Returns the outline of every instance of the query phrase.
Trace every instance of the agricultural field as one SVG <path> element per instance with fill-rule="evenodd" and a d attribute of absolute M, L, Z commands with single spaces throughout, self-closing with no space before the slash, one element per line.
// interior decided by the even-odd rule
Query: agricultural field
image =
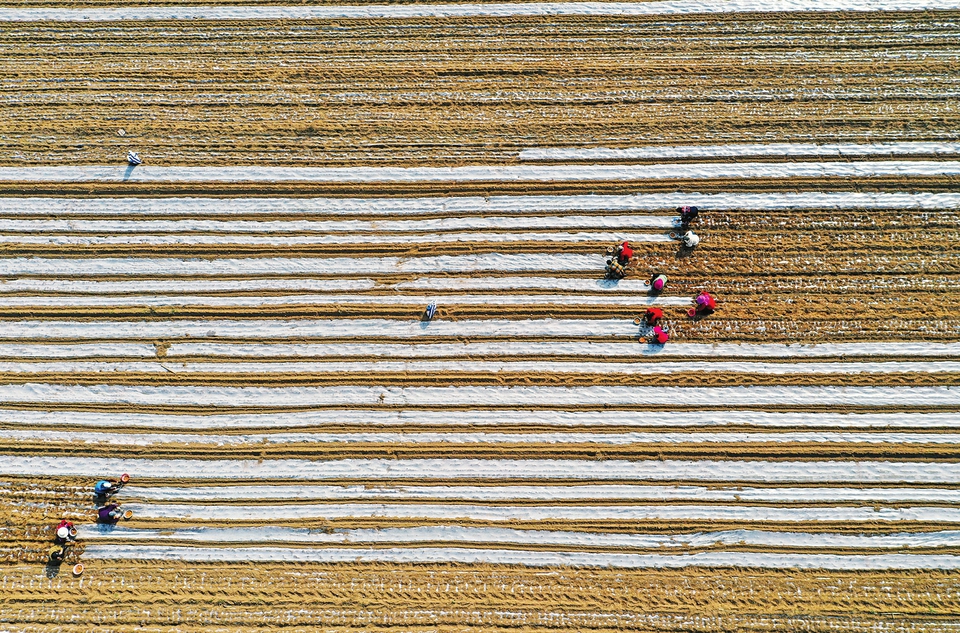
<path fill-rule="evenodd" d="M 957 631 L 960 594 L 960 3 L 946 0 L 852 0 L 848 3 L 720 0 L 621 3 L 356 4 L 211 1 L 25 0 L 0 4 L 0 630 L 5 631 L 781 631 Z M 125 473 L 132 479 L 112 498 L 132 517 L 98 524 L 93 482 Z M 605 279 L 608 248 L 627 240 L 636 252 L 625 279 Z M 59 520 L 73 520 L 79 532 L 62 565 L 47 560 Z M 678 206 L 699 206 L 697 248 L 680 247 Z M 651 306 L 663 310 L 670 341 L 655 345 L 639 317 Z M 692 318 L 693 299 L 706 290 L 718 299 L 715 314 Z M 657 272 L 669 276 L 663 293 L 648 286 Z M 144 164 L 127 165 L 127 151 L 140 152 Z"/>

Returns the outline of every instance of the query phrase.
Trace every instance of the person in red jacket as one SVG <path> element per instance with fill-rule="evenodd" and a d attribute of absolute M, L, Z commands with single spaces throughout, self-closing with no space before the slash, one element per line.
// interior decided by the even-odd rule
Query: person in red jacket
<path fill-rule="evenodd" d="M 669 334 L 659 326 L 653 327 L 653 339 L 656 344 L 662 345 L 666 343 L 669 339 Z"/>
<path fill-rule="evenodd" d="M 623 265 L 627 264 L 633 256 L 634 252 L 627 241 L 624 241 L 617 249 L 618 262 Z"/>
<path fill-rule="evenodd" d="M 696 299 L 696 304 L 695 313 L 700 316 L 704 316 L 712 314 L 716 308 L 716 301 L 708 292 L 702 292 Z"/>
<path fill-rule="evenodd" d="M 647 325 L 652 327 L 657 325 L 663 317 L 663 312 L 660 308 L 652 307 L 647 309 L 644 316 Z"/>

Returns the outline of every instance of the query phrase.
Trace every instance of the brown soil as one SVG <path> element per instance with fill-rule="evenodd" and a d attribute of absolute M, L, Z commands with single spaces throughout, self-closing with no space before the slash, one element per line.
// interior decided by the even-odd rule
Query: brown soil
<path fill-rule="evenodd" d="M 17 566 L 6 569 L 0 611 L 14 618 L 22 631 L 196 631 L 253 631 L 266 626 L 291 631 L 357 631 L 362 630 L 457 631 L 469 628 L 531 632 L 588 630 L 605 633 L 620 630 L 687 632 L 798 630 L 815 632 L 854 631 L 865 633 L 894 626 L 903 631 L 952 631 L 953 614 L 959 611 L 957 574 L 940 572 L 801 572 L 742 570 L 627 571 L 512 568 L 499 566 L 407 565 L 325 565 L 125 563 L 90 562 L 81 581 L 64 572 L 47 579 L 32 566 Z"/>
<path fill-rule="evenodd" d="M 114 163 L 131 147 L 140 148 L 150 164 L 201 164 L 213 159 L 230 164 L 455 164 L 516 162 L 519 149 L 532 146 L 590 146 L 791 141 L 860 142 L 956 139 L 958 105 L 946 96 L 958 80 L 956 12 L 891 13 L 755 14 L 631 17 L 531 17 L 404 20 L 402 30 L 383 20 L 130 23 L 16 24 L 0 32 L 0 95 L 5 94 L 0 149 L 4 164 L 71 163 Z"/>
<path fill-rule="evenodd" d="M 517 165 L 521 148 L 803 142 L 957 141 L 960 117 L 954 90 L 960 77 L 960 11 L 572 18 L 563 17 L 249 22 L 10 23 L 0 30 L 0 165 L 116 164 L 134 147 L 153 165 L 451 166 L 474 164 Z M 201 564 L 83 559 L 88 569 L 79 580 L 69 573 L 85 545 L 75 547 L 60 568 L 43 564 L 58 520 L 93 523 L 92 479 L 51 476 L 0 480 L 0 626 L 22 631 L 542 631 L 865 631 L 953 631 L 960 606 L 960 573 L 939 571 L 844 572 L 725 569 L 640 570 L 523 568 L 493 565 Z M 960 337 L 960 214 L 956 211 L 829 209 L 775 212 L 704 210 L 696 227 L 704 242 L 690 255 L 668 243 L 642 244 L 632 277 L 666 272 L 670 295 L 691 296 L 708 289 L 721 299 L 717 314 L 694 322 L 679 307 L 666 310 L 673 342 L 817 343 L 859 341 L 957 341 Z M 164 459 L 497 458 L 501 459 L 837 461 L 960 463 L 960 444 L 841 442 L 640 443 L 606 447 L 577 440 L 577 432 L 656 431 L 659 411 L 689 412 L 690 424 L 670 431 L 757 431 L 751 426 L 698 427 L 697 408 L 666 403 L 645 407 L 566 407 L 643 418 L 647 427 L 560 428 L 531 422 L 508 431 L 569 433 L 568 443 L 267 443 L 222 447 L 177 442 L 103 447 L 71 441 L 0 440 L 0 455 Z M 0 196 L 355 196 L 366 197 L 693 192 L 957 192 L 958 177 L 778 178 L 554 183 L 0 183 Z M 444 373 L 159 374 L 119 372 L 0 374 L 0 386 L 21 383 L 236 386 L 355 385 L 932 386 L 957 388 L 960 374 L 934 371 L 776 376 L 750 372 L 623 376 L 554 372 L 485 374 L 465 367 Z M 602 255 L 609 243 L 486 242 L 408 246 L 358 241 L 338 246 L 89 246 L 2 244 L 0 257 L 99 258 L 421 257 L 492 252 Z M 0 326 L 23 320 L 93 320 L 418 318 L 423 305 L 282 305 L 252 308 L 176 307 L 71 307 L 65 294 L 60 305 L 14 307 L 0 300 Z M 743 529 L 877 535 L 955 530 L 957 523 L 933 521 L 789 522 L 595 519 L 579 521 L 456 521 L 464 526 L 622 533 L 673 534 Z M 444 303 L 441 291 L 438 319 L 635 318 L 637 310 L 609 306 L 469 306 Z M 216 414 L 225 410 L 200 406 L 56 403 L 39 401 L 2 408 L 61 414 Z M 744 406 L 718 401 L 712 409 L 821 413 L 958 413 L 958 407 L 906 399 L 897 406 Z M 450 524 L 450 520 L 372 517 L 334 520 L 236 520 L 239 526 L 279 525 L 328 530 Z M 170 345 L 185 341 L 233 343 L 217 336 L 159 340 L 143 335 L 165 364 L 210 361 L 206 356 L 169 359 Z M 27 425 L 0 411 L 0 429 L 111 430 L 41 421 Z M 167 530 L 223 522 L 135 518 L 125 526 Z M 373 427 L 343 406 L 343 421 L 305 431 L 369 432 Z M 365 296 L 390 295 L 389 284 L 444 273 L 368 275 L 378 285 Z M 490 431 L 495 426 L 428 426 L 413 419 L 388 431 Z M 104 6 L 111 0 L 23 0 L 6 6 Z M 278 405 L 231 412 L 298 415 L 311 408 Z M 241 0 L 132 0 L 132 4 L 232 4 Z M 960 555 L 960 547 L 924 547 L 883 552 Z M 199 482 L 175 478 L 136 481 L 135 486 L 192 486 Z M 331 485 L 388 486 L 402 482 L 353 479 L 325 481 Z M 823 549 L 817 553 L 879 555 L 880 550 Z M 909 431 L 955 433 L 955 426 L 944 423 Z M 535 360 L 610 361 L 603 357 L 539 357 Z M 234 427 L 200 432 L 185 423 L 182 432 L 240 434 Z M 556 276 L 599 279 L 600 269 Z M 220 219 L 290 219 L 265 213 Z M 432 406 L 454 417 L 468 407 Z M 490 485 L 464 476 L 450 485 Z M 126 280 L 173 279 L 158 273 Z M 116 342 L 106 330 L 93 344 Z M 723 551 L 760 551 L 741 543 Z M 596 499 L 596 504 L 627 505 L 623 500 Z M 916 506 L 892 501 L 874 509 Z M 850 506 L 793 502 L 796 507 Z M 768 434 L 803 429 L 770 426 Z M 715 505 L 758 505 L 736 499 Z M 827 360 L 869 360 L 851 354 Z M 13 350 L 7 360 L 30 362 Z M 924 360 L 958 360 L 956 353 Z M 781 547 L 761 551 L 812 551 Z"/>

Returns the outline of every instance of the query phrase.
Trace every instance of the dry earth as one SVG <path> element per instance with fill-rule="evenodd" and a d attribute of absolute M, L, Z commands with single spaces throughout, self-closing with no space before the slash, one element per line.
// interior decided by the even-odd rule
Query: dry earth
<path fill-rule="evenodd" d="M 622 182 L 271 183 L 0 182 L 0 395 L 0 628 L 18 631 L 147 631 L 358 630 L 955 631 L 960 596 L 960 432 L 960 267 L 958 202 L 920 203 L 919 199 L 958 191 L 956 176 L 643 180 Z M 154 165 L 442 166 L 519 163 L 522 148 L 757 143 L 957 141 L 960 12 L 928 12 L 631 17 L 4 24 L 0 29 L 0 166 L 114 164 L 132 147 Z M 699 248 L 685 253 L 668 239 L 675 203 L 624 210 L 613 195 L 700 194 L 835 194 L 829 203 L 702 205 Z M 656 270 L 669 275 L 665 311 L 672 338 L 662 350 L 640 343 L 633 321 L 650 297 L 640 282 Z M 118 497 L 135 515 L 116 529 L 94 527 L 93 480 L 128 471 L 135 479 Z M 634 240 L 638 258 L 624 283 L 602 284 L 603 253 L 616 237 Z M 81 539 L 60 568 L 43 562 L 60 518 L 82 525 Z M 705 289 L 721 299 L 717 314 L 694 322 L 685 315 L 690 299 Z M 507 564 L 511 555 L 586 555 L 589 564 Z M 836 557 L 847 569 L 772 563 L 766 556 Z M 909 193 L 911 201 L 872 209 L 843 195 Z M 686 555 L 727 556 L 723 565 L 656 568 Z M 605 556 L 648 556 L 661 561 L 633 569 L 609 565 Z M 413 553 L 422 562 L 374 560 L 393 551 Z M 445 195 L 472 203 L 424 211 Z M 418 320 L 429 299 L 440 303 L 433 323 Z M 456 562 L 457 547 L 479 552 L 480 562 Z M 577 207 L 589 195 L 609 197 L 609 206 Z M 279 548 L 282 560 L 253 560 L 269 547 Z M 869 568 L 899 555 L 907 568 Z M 310 557 L 345 549 L 338 563 Z M 76 579 L 68 567 L 80 559 L 87 569 Z M 65 6 L 31 0 L 6 6 Z M 212 268 L 237 260 L 239 273 Z M 381 205 L 355 211 L 356 198 Z M 921 151 L 905 159 L 944 160 Z"/>

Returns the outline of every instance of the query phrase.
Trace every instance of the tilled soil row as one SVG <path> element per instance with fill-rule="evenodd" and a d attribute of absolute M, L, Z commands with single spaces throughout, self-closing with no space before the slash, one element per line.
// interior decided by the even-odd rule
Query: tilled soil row
<path fill-rule="evenodd" d="M 928 13 L 733 14 L 712 16 L 707 25 L 700 16 L 602 17 L 543 17 L 255 22 L 127 22 L 121 30 L 111 23 L 15 25 L 0 36 L 0 75 L 11 79 L 0 87 L 7 117 L 0 130 L 6 163 L 112 163 L 132 145 L 149 150 L 148 159 L 159 164 L 203 164 L 212 158 L 237 164 L 447 164 L 516 162 L 519 150 L 530 145 L 556 146 L 690 143 L 690 130 L 697 130 L 699 143 L 802 141 L 937 140 L 954 137 L 960 110 L 944 98 L 957 81 L 958 36 L 954 11 Z"/>
<path fill-rule="evenodd" d="M 573 570 L 557 569 L 532 570 L 494 565 L 415 565 L 221 564 L 124 561 L 122 565 L 91 561 L 82 582 L 60 575 L 38 580 L 34 566 L 14 566 L 4 574 L 3 611 L 15 617 L 23 631 L 86 631 L 95 624 L 102 631 L 119 631 L 141 626 L 154 631 L 201 630 L 210 625 L 229 632 L 258 629 L 268 622 L 292 631 L 312 631 L 319 625 L 340 632 L 394 626 L 414 631 L 451 631 L 465 625 L 526 631 L 587 630 L 602 632 L 634 628 L 655 631 L 766 631 L 779 627 L 791 630 L 869 632 L 893 626 L 907 632 L 952 630 L 950 617 L 933 615 L 957 612 L 957 575 L 949 572 L 850 572 L 738 570 L 692 574 L 682 570 L 645 570 L 641 573 L 594 569 Z M 63 613 L 72 613 L 80 619 L 62 624 Z"/>
<path fill-rule="evenodd" d="M 360 459 L 567 459 L 590 460 L 613 459 L 647 460 L 652 459 L 746 459 L 787 460 L 822 459 L 855 461 L 863 459 L 934 460 L 955 460 L 960 458 L 960 443 L 859 443 L 817 442 L 647 443 L 612 445 L 583 442 L 571 438 L 567 442 L 547 443 L 485 444 L 480 441 L 470 445 L 437 442 L 417 444 L 391 443 L 307 443 L 230 445 L 225 447 L 188 445 L 175 442 L 153 444 L 149 447 L 111 443 L 110 455 L 117 458 L 141 458 L 147 456 L 158 459 L 310 459 L 315 460 Z M 28 440 L 0 441 L 0 450 L 9 455 L 58 455 L 83 457 L 91 454 L 89 445 L 72 442 L 41 442 Z"/>
<path fill-rule="evenodd" d="M 424 254 L 443 255 L 508 252 L 515 253 L 603 253 L 609 242 L 596 240 L 580 241 L 572 235 L 567 242 L 562 236 L 554 240 L 540 239 L 523 240 L 522 233 L 513 239 L 500 241 L 466 240 L 454 242 L 441 241 L 444 236 L 437 236 L 433 242 L 393 242 L 380 234 L 356 235 L 348 243 L 304 245 L 293 242 L 297 235 L 290 234 L 291 243 L 274 245 L 243 244 L 244 237 L 231 237 L 237 241 L 224 244 L 183 243 L 179 244 L 38 244 L 8 240 L 0 248 L 0 255 L 10 257 L 188 257 L 214 258 L 228 253 L 233 257 L 389 256 L 416 257 Z M 952 254 L 951 244 L 960 239 L 960 231 L 932 231 L 908 230 L 869 234 L 834 231 L 802 234 L 777 231 L 743 233 L 711 232 L 705 235 L 710 239 L 710 249 L 733 253 L 749 251 L 761 257 L 772 252 L 784 255 L 806 254 L 812 251 L 826 251 L 838 257 L 862 253 L 865 248 L 880 248 L 890 258 L 901 258 L 914 254 Z M 677 251 L 677 243 L 654 242 L 653 252 Z M 640 231 L 625 231 L 621 229 L 609 232 L 627 237 Z M 192 239 L 182 235 L 185 241 Z"/>
<path fill-rule="evenodd" d="M 42 196 L 93 197 L 97 196 L 128 197 L 394 197 L 524 195 L 574 195 L 697 192 L 702 193 L 718 193 L 741 192 L 745 193 L 822 192 L 936 192 L 955 193 L 959 179 L 953 176 L 880 176 L 876 177 L 809 178 L 805 177 L 737 179 L 678 179 L 580 182 L 472 182 L 362 183 L 279 182 L 239 183 L 220 182 L 209 183 L 68 182 L 0 181 L 0 197 Z M 116 156 L 98 162 L 116 163 Z"/>

